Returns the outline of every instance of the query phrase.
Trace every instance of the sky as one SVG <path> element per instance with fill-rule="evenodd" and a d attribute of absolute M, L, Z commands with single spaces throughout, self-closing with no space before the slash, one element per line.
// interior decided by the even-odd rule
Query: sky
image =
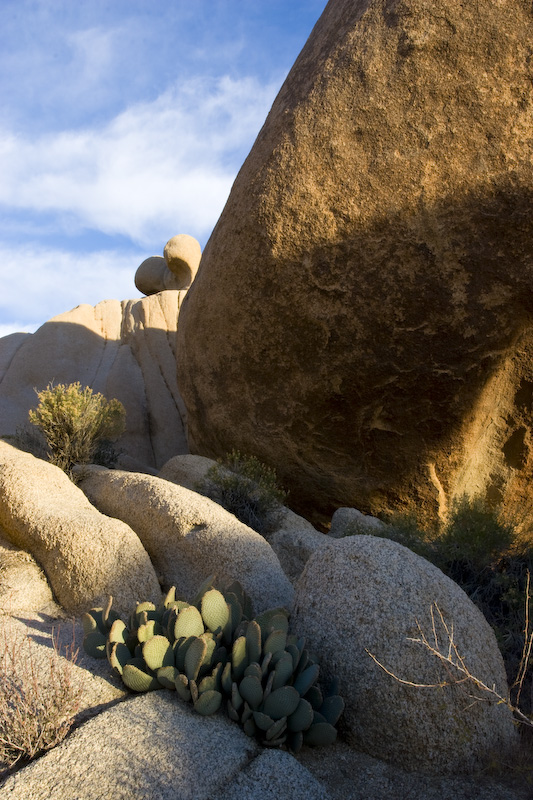
<path fill-rule="evenodd" d="M 50 318 L 85 303 L 141 297 L 134 284 L 135 270 L 146 257 L 163 254 L 164 243 L 179 232 L 197 237 L 203 249 L 227 199 L 234 180 L 251 147 L 286 76 L 324 8 L 327 0 L 30 0 L 0 0 L 0 337 L 16 331 L 33 331 Z"/>

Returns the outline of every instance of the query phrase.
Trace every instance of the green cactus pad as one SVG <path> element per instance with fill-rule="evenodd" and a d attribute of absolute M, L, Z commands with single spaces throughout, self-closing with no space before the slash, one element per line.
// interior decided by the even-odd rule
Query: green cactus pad
<path fill-rule="evenodd" d="M 230 610 L 223 594 L 215 589 L 211 589 L 204 594 L 201 601 L 201 614 L 206 627 L 213 632 L 224 629 L 230 617 Z"/>
<path fill-rule="evenodd" d="M 225 665 L 222 672 L 221 679 L 221 683 L 223 691 L 228 695 L 231 695 L 233 682 L 231 672 L 231 663 L 228 661 Z"/>
<path fill-rule="evenodd" d="M 282 736 L 286 729 L 287 725 L 287 717 L 282 717 L 282 718 L 274 722 L 272 726 L 266 731 L 266 739 L 269 741 L 276 739 L 281 736 Z"/>
<path fill-rule="evenodd" d="M 137 630 L 137 637 L 140 644 L 146 642 L 153 637 L 157 635 L 159 636 L 163 634 L 163 630 L 160 624 L 155 620 L 151 619 L 144 623 L 139 626 Z"/>
<path fill-rule="evenodd" d="M 314 715 L 313 708 L 309 702 L 302 698 L 299 703 L 296 709 L 288 718 L 287 727 L 290 732 L 295 732 L 307 730 L 313 723 L 314 719 Z"/>
<path fill-rule="evenodd" d="M 345 704 L 343 699 L 337 695 L 326 697 L 322 705 L 319 709 L 319 711 L 329 724 L 335 726 L 344 710 Z"/>
<path fill-rule="evenodd" d="M 320 710 L 323 703 L 323 695 L 321 689 L 316 685 L 312 685 L 305 694 L 305 698 L 310 702 L 314 710 Z"/>
<path fill-rule="evenodd" d="M 179 673 L 175 666 L 162 666 L 157 671 L 157 678 L 163 687 L 171 690 L 175 690 L 176 686 L 176 680 Z"/>
<path fill-rule="evenodd" d="M 256 736 L 257 729 L 253 718 L 248 718 L 243 725 L 243 729 L 247 736 L 252 737 Z"/>
<path fill-rule="evenodd" d="M 192 605 L 179 612 L 174 628 L 174 638 L 177 640 L 183 637 L 188 637 L 192 636 L 197 637 L 201 636 L 205 630 L 201 614 L 195 606 Z"/>
<path fill-rule="evenodd" d="M 148 673 L 143 670 L 140 665 L 145 663 L 135 659 L 126 664 L 123 669 L 122 675 L 122 679 L 125 685 L 132 690 L 138 692 L 145 692 L 160 689 L 161 685 L 155 676 Z"/>
<path fill-rule="evenodd" d="M 220 692 L 213 690 L 209 690 L 199 695 L 198 699 L 194 704 L 194 708 L 200 715 L 210 715 L 219 710 L 222 702 L 222 695 Z"/>
<path fill-rule="evenodd" d="M 232 705 L 231 700 L 228 700 L 226 705 L 227 711 L 229 718 L 233 721 L 238 722 L 240 721 L 240 717 L 238 712 L 234 709 Z"/>
<path fill-rule="evenodd" d="M 181 698 L 187 702 L 191 700 L 191 693 L 189 687 L 189 682 L 187 678 L 184 674 L 178 672 L 175 682 L 175 687 L 178 694 Z"/>
<path fill-rule="evenodd" d="M 216 638 L 214 638 L 212 633 L 204 633 L 200 638 L 204 640 L 206 644 L 206 650 L 201 666 L 202 669 L 211 667 L 213 663 L 213 657 L 217 644 Z"/>
<path fill-rule="evenodd" d="M 314 723 L 303 735 L 303 742 L 309 746 L 325 746 L 334 743 L 337 737 L 337 732 L 335 728 L 328 723 Z"/>
<path fill-rule="evenodd" d="M 300 673 L 294 682 L 294 688 L 298 691 L 301 696 L 305 696 L 312 685 L 316 683 L 319 675 L 319 668 L 318 664 L 313 664 Z"/>
<path fill-rule="evenodd" d="M 286 652 L 290 653 L 293 663 L 293 671 L 296 670 L 298 664 L 300 659 L 301 654 L 296 645 L 291 643 L 287 640 L 286 648 Z"/>
<path fill-rule="evenodd" d="M 280 737 L 272 740 L 264 739 L 262 741 L 263 746 L 268 747 L 281 747 L 285 743 L 287 738 L 286 734 L 284 734 Z"/>
<path fill-rule="evenodd" d="M 300 701 L 300 696 L 298 692 L 294 687 L 288 686 L 284 686 L 274 691 L 266 697 L 262 709 L 264 713 L 276 720 L 278 720 L 285 716 L 288 717 L 296 710 Z"/>
<path fill-rule="evenodd" d="M 244 676 L 239 685 L 239 693 L 248 703 L 253 710 L 257 710 L 263 700 L 263 689 L 260 681 L 256 676 Z"/>
<path fill-rule="evenodd" d="M 216 677 L 211 674 L 206 676 L 199 682 L 198 687 L 199 696 L 200 695 L 207 691 L 217 690 L 217 681 Z"/>
<path fill-rule="evenodd" d="M 121 642 L 125 644 L 128 639 L 130 631 L 122 620 L 119 619 L 114 621 L 109 631 L 108 636 L 108 641 L 112 643 L 117 642 Z"/>
<path fill-rule="evenodd" d="M 246 651 L 246 638 L 242 636 L 234 640 L 231 658 L 232 672 L 234 680 L 239 680 L 243 677 L 245 669 L 248 665 L 248 661 Z"/>
<path fill-rule="evenodd" d="M 283 651 L 281 656 L 278 660 L 275 667 L 274 672 L 275 677 L 272 686 L 273 690 L 280 688 L 282 686 L 287 684 L 291 678 L 293 673 L 293 660 L 289 652 Z"/>
<path fill-rule="evenodd" d="M 163 608 L 168 609 L 176 600 L 176 586 L 171 586 L 166 595 L 162 598 L 162 604 Z"/>
<path fill-rule="evenodd" d="M 95 629 L 84 637 L 83 644 L 84 650 L 95 659 L 106 658 L 106 637 L 99 629 Z"/>
<path fill-rule="evenodd" d="M 196 680 L 201 666 L 206 653 L 207 647 L 205 640 L 195 637 L 191 641 L 185 654 L 184 665 L 184 670 L 189 680 Z"/>
<path fill-rule="evenodd" d="M 283 652 L 285 649 L 287 632 L 283 630 L 273 630 L 266 639 L 263 648 L 263 652 L 266 653 L 270 652 L 274 655 L 279 652 Z"/>
<path fill-rule="evenodd" d="M 203 597 L 206 592 L 213 588 L 216 578 L 215 574 L 209 576 L 203 581 L 194 597 L 191 602 L 191 605 L 195 606 L 199 610 L 201 605 L 201 601 Z"/>
<path fill-rule="evenodd" d="M 275 721 L 269 716 L 262 712 L 258 711 L 253 711 L 253 717 L 257 727 L 261 730 L 266 731 L 273 725 Z"/>
<path fill-rule="evenodd" d="M 226 587 L 224 594 L 227 596 L 232 593 L 237 599 L 241 607 L 243 616 L 248 620 L 252 619 L 254 615 L 253 611 L 253 607 L 251 599 L 240 583 L 239 581 L 235 581 Z"/>
<path fill-rule="evenodd" d="M 259 663 L 261 656 L 261 628 L 255 620 L 251 620 L 248 624 L 246 632 L 247 656 L 249 663 L 255 662 Z"/>
<path fill-rule="evenodd" d="M 189 646 L 196 637 L 191 636 L 186 638 L 183 637 L 173 642 L 172 647 L 174 651 L 175 659 L 175 664 L 180 672 L 185 672 L 185 657 Z"/>
<path fill-rule="evenodd" d="M 194 680 L 189 680 L 189 687 L 191 694 L 191 699 L 194 705 L 198 701 L 199 695 L 198 687 L 196 681 Z"/>
<path fill-rule="evenodd" d="M 142 649 L 143 653 L 143 657 L 147 665 L 151 670 L 156 671 L 162 667 L 174 666 L 174 653 L 170 644 L 167 638 L 157 634 L 145 642 Z"/>
<path fill-rule="evenodd" d="M 304 648 L 301 652 L 299 661 L 295 669 L 295 675 L 298 675 L 306 668 L 311 665 L 309 661 L 309 655 L 308 651 Z"/>
<path fill-rule="evenodd" d="M 261 668 L 263 676 L 267 675 L 272 658 L 272 653 L 266 653 L 261 663 Z"/>
<path fill-rule="evenodd" d="M 313 723 L 315 724 L 322 723 L 326 723 L 327 721 L 325 717 L 318 711 L 314 710 L 313 719 Z"/>
<path fill-rule="evenodd" d="M 262 641 L 264 642 L 270 633 L 274 630 L 288 630 L 288 617 L 289 613 L 286 609 L 279 607 L 263 612 L 255 618 L 258 625 L 260 626 L 262 634 Z"/>
<path fill-rule="evenodd" d="M 111 666 L 118 674 L 122 675 L 124 666 L 133 658 L 127 645 L 121 642 L 116 642 L 111 644 L 111 648 L 108 653 L 108 659 Z M 109 647 L 109 641 L 108 643 L 108 649 Z"/>
<path fill-rule="evenodd" d="M 275 676 L 275 674 L 272 670 L 268 676 L 267 682 L 266 682 L 264 690 L 264 701 L 270 695 L 272 691 L 273 683 Z"/>
<path fill-rule="evenodd" d="M 251 662 L 247 667 L 244 673 L 245 677 L 249 676 L 253 676 L 257 678 L 261 682 L 263 677 L 263 673 L 259 664 L 255 662 Z"/>
<path fill-rule="evenodd" d="M 289 749 L 292 753 L 296 754 L 300 751 L 303 744 L 303 734 L 301 730 L 296 732 L 289 732 L 287 736 L 287 744 Z"/>
<path fill-rule="evenodd" d="M 247 720 L 253 716 L 253 712 L 248 703 L 245 700 L 244 704 L 243 709 L 241 712 L 240 718 L 241 720 L 241 724 L 244 724 Z"/>
<path fill-rule="evenodd" d="M 243 698 L 239 691 L 237 683 L 233 682 L 232 686 L 231 701 L 233 707 L 237 712 L 243 704 Z"/>
<path fill-rule="evenodd" d="M 99 628 L 97 620 L 93 614 L 85 611 L 81 618 L 83 630 L 84 635 L 86 636 L 95 630 L 98 630 Z M 99 609 L 100 614 L 101 616 L 101 609 Z M 96 609 L 92 610 L 96 612 Z"/>

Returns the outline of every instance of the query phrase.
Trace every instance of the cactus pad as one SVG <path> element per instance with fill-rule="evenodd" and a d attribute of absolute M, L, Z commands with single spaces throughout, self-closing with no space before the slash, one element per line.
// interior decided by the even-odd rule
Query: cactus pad
<path fill-rule="evenodd" d="M 126 664 L 123 669 L 122 675 L 122 679 L 126 686 L 132 690 L 138 692 L 144 692 L 163 688 L 155 676 L 145 672 L 143 668 L 145 662 L 135 659 Z"/>
<path fill-rule="evenodd" d="M 197 637 L 201 636 L 205 630 L 201 614 L 195 606 L 190 606 L 179 611 L 174 628 L 174 636 L 176 640 L 182 637 L 188 637 L 192 636 Z"/>
<path fill-rule="evenodd" d="M 167 638 L 160 635 L 156 635 L 144 643 L 142 650 L 144 659 L 147 665 L 151 670 L 156 671 L 162 667 L 174 666 L 174 653 L 170 644 Z"/>
<path fill-rule="evenodd" d="M 328 723 L 318 722 L 320 723 L 314 723 L 303 735 L 303 742 L 309 746 L 325 746 L 335 742 L 337 735 L 336 729 Z"/>
<path fill-rule="evenodd" d="M 201 601 L 201 612 L 203 620 L 208 629 L 213 632 L 224 629 L 230 617 L 230 611 L 227 603 L 222 593 L 215 589 L 211 589 L 204 594 Z"/>
<path fill-rule="evenodd" d="M 288 717 L 297 709 L 300 701 L 300 696 L 298 692 L 294 687 L 288 686 L 284 686 L 274 691 L 265 699 L 263 707 L 264 713 L 276 720 L 278 720 L 285 716 Z"/>
<path fill-rule="evenodd" d="M 254 710 L 258 709 L 263 699 L 263 689 L 260 681 L 256 676 L 244 676 L 239 685 L 239 692 L 242 697 L 249 705 Z"/>
<path fill-rule="evenodd" d="M 198 699 L 194 704 L 195 710 L 202 715 L 210 715 L 219 710 L 222 702 L 222 694 L 215 690 L 208 690 L 199 695 Z"/>

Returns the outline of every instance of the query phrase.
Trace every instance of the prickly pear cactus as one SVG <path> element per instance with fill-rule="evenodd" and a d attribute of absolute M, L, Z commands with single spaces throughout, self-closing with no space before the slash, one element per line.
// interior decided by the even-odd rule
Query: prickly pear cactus
<path fill-rule="evenodd" d="M 177 598 L 173 586 L 158 606 L 149 602 L 138 603 L 125 624 L 111 609 L 112 597 L 104 609 L 93 609 L 83 616 L 84 648 L 93 657 L 106 658 L 130 690 L 140 692 L 166 688 L 174 691 L 203 715 L 213 714 L 224 705 L 230 718 L 239 723 L 249 736 L 257 737 L 265 747 L 284 747 L 297 753 L 303 745 L 322 746 L 334 742 L 337 734 L 335 726 L 345 706 L 335 686 L 326 695 L 318 685 L 319 666 L 314 656 L 305 649 L 305 642 L 289 632 L 289 614 L 286 609 L 278 608 L 264 612 L 254 619 L 250 600 L 239 583 L 235 581 L 222 592 L 214 588 L 213 576 L 203 583 L 191 604 Z"/>

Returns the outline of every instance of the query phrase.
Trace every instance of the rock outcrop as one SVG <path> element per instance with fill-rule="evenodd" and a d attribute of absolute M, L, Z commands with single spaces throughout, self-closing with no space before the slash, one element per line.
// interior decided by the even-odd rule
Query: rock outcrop
<path fill-rule="evenodd" d="M 82 613 L 92 606 L 105 605 L 108 595 L 112 595 L 117 612 L 129 612 L 140 598 L 159 602 L 161 590 L 148 555 L 136 534 L 123 521 L 108 518 L 91 505 L 81 490 L 77 488 L 61 469 L 29 454 L 23 453 L 0 439 L 0 524 L 10 542 L 32 554 L 45 572 L 56 599 L 67 612 Z"/>
<path fill-rule="evenodd" d="M 221 582 L 238 580 L 251 597 L 256 613 L 280 605 L 292 609 L 293 588 L 283 572 L 276 555 L 263 537 L 239 521 L 231 514 L 211 500 L 190 490 L 154 476 L 113 470 L 92 466 L 83 470 L 83 478 L 79 484 L 90 500 L 101 512 L 124 521 L 136 532 L 149 553 L 161 583 L 166 588 L 175 585 L 180 596 L 191 599 L 205 579 L 214 573 Z"/>
<path fill-rule="evenodd" d="M 298 578 L 311 554 L 328 541 L 327 537 L 318 531 L 305 519 L 284 506 L 280 506 L 272 515 L 272 529 L 264 535 L 277 556 L 284 572 L 293 583 Z M 217 462 L 208 458 L 191 454 L 174 456 L 160 470 L 159 477 L 195 491 L 205 491 L 207 473 Z"/>
<path fill-rule="evenodd" d="M 51 319 L 32 335 L 13 335 L 0 339 L 0 435 L 14 435 L 17 429 L 28 424 L 28 411 L 37 404 L 35 389 L 40 390 L 50 384 L 79 382 L 108 397 L 120 399 L 126 410 L 126 432 L 116 444 L 127 464 L 142 469 L 157 469 L 172 456 L 188 450 L 185 435 L 185 411 L 178 388 L 176 376 L 176 336 L 179 308 L 186 292 L 167 291 L 136 301 L 105 300 L 95 306 L 83 305 Z"/>
<path fill-rule="evenodd" d="M 533 70 L 530 52 L 533 30 L 531 3 L 520 0 L 465 5 L 454 0 L 330 0 L 288 77 L 234 185 L 225 209 L 203 253 L 200 269 L 183 305 L 178 336 L 179 383 L 189 413 L 190 450 L 214 458 L 235 447 L 275 466 L 296 510 L 328 520 L 337 506 L 353 506 L 368 514 L 397 509 L 416 511 L 421 519 L 444 517 L 452 500 L 467 492 L 508 504 L 531 495 L 533 483 L 532 412 L 533 384 L 533 249 L 531 116 L 533 104 Z"/>
<path fill-rule="evenodd" d="M 320 654 L 322 668 L 338 677 L 346 704 L 344 716 L 348 740 L 359 749 L 409 770 L 431 773 L 462 772 L 479 768 L 496 752 L 505 753 L 518 743 L 511 711 L 471 682 L 463 682 L 464 675 L 451 667 L 447 671 L 439 659 L 417 640 L 422 631 L 433 646 L 445 655 L 460 656 L 473 676 L 506 697 L 508 691 L 504 664 L 493 632 L 480 611 L 454 582 L 424 559 L 393 541 L 364 535 L 334 541 L 310 558 L 296 588 L 295 610 L 290 624 L 299 635 L 306 637 L 309 648 Z M 431 689 L 405 685 L 402 680 L 436 687 Z M 370 653 L 395 677 L 376 664 Z M 440 613 L 448 628 L 443 626 Z"/>

